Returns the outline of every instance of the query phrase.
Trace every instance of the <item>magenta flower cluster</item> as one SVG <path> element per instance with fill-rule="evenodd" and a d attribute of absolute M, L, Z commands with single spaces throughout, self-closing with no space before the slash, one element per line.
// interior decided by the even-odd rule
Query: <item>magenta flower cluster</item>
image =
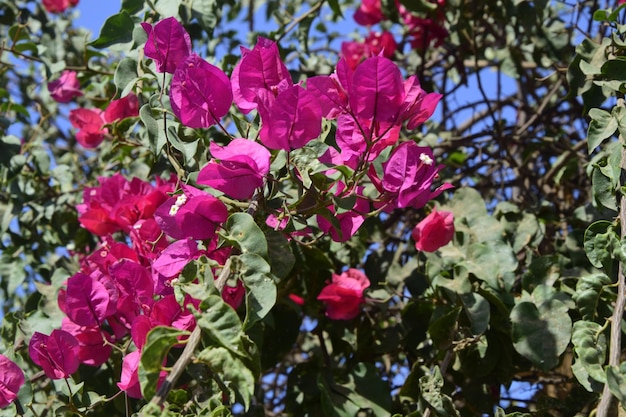
<path fill-rule="evenodd" d="M 275 42 L 260 37 L 252 50 L 242 48 L 242 57 L 233 70 L 231 77 L 193 52 L 189 35 L 178 21 L 170 17 L 153 25 L 141 24 L 148 36 L 144 55 L 154 61 L 156 71 L 172 74 L 169 96 L 173 114 L 188 128 L 207 128 L 220 123 L 234 103 L 245 115 L 256 109 L 261 121 L 258 139 L 234 138 L 224 145 L 209 143 L 210 159 L 198 172 L 196 183 L 181 184 L 177 178 L 157 179 L 152 183 L 136 179 L 129 180 L 119 174 L 99 179 L 99 186 L 83 190 L 83 202 L 77 206 L 80 225 L 100 239 L 98 247 L 80 259 L 81 270 L 69 278 L 58 293 L 58 305 L 66 315 L 60 327 L 48 335 L 36 332 L 30 337 L 29 356 L 52 379 L 68 378 L 82 365 L 99 367 L 109 359 L 114 348 L 123 349 L 124 358 L 118 387 L 132 397 L 141 397 L 137 369 L 148 332 L 160 324 L 190 331 L 197 325 L 189 307 L 199 308 L 199 301 L 187 296 L 181 304 L 174 295 L 173 284 L 188 263 L 203 255 L 222 266 L 230 255 L 230 248 L 219 241 L 218 232 L 230 215 L 224 200 L 250 200 L 256 194 L 264 195 L 273 157 L 282 152 L 290 154 L 320 137 L 323 120 L 336 120 L 336 140 L 319 160 L 325 165 L 326 185 L 317 190 L 319 209 L 307 213 L 308 227 L 287 235 L 291 238 L 311 234 L 317 230 L 336 241 L 348 241 L 358 230 L 368 216 L 398 208 L 420 208 L 451 185 L 432 187 L 442 166 L 435 163 L 432 151 L 411 141 L 400 141 L 401 128 L 415 129 L 432 115 L 441 95 L 423 91 L 415 75 L 404 80 L 398 67 L 381 52 L 353 66 L 341 58 L 332 75 L 311 77 L 305 82 L 294 83 Z M 361 271 L 351 269 L 340 275 L 333 275 L 333 280 L 317 298 L 327 305 L 326 315 L 332 319 L 354 319 L 358 314 L 370 281 Z M 138 98 L 133 94 L 111 103 L 104 112 L 80 108 L 70 112 L 70 121 L 78 130 L 78 141 L 86 147 L 96 147 L 107 133 L 106 124 L 138 114 Z M 300 215 L 296 202 L 285 202 L 280 209 L 263 211 L 273 228 L 285 231 L 291 215 Z M 22 380 L 11 362 L 0 356 L 0 368 L 9 370 L 0 391 L 5 402 L 14 398 Z M 416 230 L 413 237 L 421 242 L 425 236 L 435 236 L 437 225 L 442 224 L 449 236 L 451 217 L 446 217 Z M 73 98 L 76 78 L 66 73 L 67 92 L 60 83 L 49 86 L 60 101 Z M 222 296 L 234 309 L 242 303 L 245 291 L 241 283 L 225 289 Z M 337 175 L 339 165 L 355 172 L 353 177 Z M 390 155 L 376 168 L 372 162 L 383 155 Z M 352 206 L 334 204 L 337 200 L 353 201 Z M 363 181 L 374 185 L 366 195 Z M 303 173 L 293 169 L 294 178 L 301 178 Z M 423 251 L 435 247 L 420 243 Z"/>
<path fill-rule="evenodd" d="M 141 394 L 137 372 L 141 351 L 149 331 L 156 326 L 168 326 L 190 331 L 195 327 L 195 319 L 187 306 L 198 307 L 200 301 L 187 297 L 182 305 L 176 300 L 171 283 L 190 261 L 204 255 L 222 264 L 229 255 L 229 249 L 217 249 L 217 230 L 229 215 L 225 205 L 216 198 L 199 189 L 182 185 L 182 192 L 176 192 L 176 179 L 158 180 L 153 184 L 136 179 L 129 181 L 119 174 L 106 178 L 101 178 L 99 187 L 85 189 L 83 197 L 84 202 L 78 206 L 79 220 L 83 227 L 101 238 L 100 245 L 94 252 L 82 258 L 80 271 L 69 278 L 59 293 L 58 302 L 60 308 L 66 315 L 60 328 L 47 335 L 34 332 L 29 345 L 29 354 L 33 362 L 41 367 L 50 379 L 69 378 L 81 364 L 98 367 L 109 359 L 113 347 L 130 338 L 133 342 L 125 355 L 118 387 L 132 397 L 140 398 Z M 235 308 L 243 301 L 244 289 L 241 285 L 225 293 L 225 300 Z M 203 241 L 205 249 L 199 249 L 198 240 Z"/>

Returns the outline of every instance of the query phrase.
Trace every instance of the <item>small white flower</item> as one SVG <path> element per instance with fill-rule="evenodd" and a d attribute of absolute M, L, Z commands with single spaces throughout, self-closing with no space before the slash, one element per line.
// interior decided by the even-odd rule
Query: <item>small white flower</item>
<path fill-rule="evenodd" d="M 169 211 L 169 215 L 171 216 L 175 216 L 178 211 L 180 207 L 179 205 L 175 204 L 173 205 L 172 205 Z"/>
<path fill-rule="evenodd" d="M 175 203 L 175 206 L 180 207 L 186 203 L 187 199 L 186 195 L 182 194 L 178 196 Z"/>
<path fill-rule="evenodd" d="M 419 157 L 422 163 L 429 166 L 433 164 L 434 161 L 433 160 L 430 156 L 424 153 L 421 153 Z"/>

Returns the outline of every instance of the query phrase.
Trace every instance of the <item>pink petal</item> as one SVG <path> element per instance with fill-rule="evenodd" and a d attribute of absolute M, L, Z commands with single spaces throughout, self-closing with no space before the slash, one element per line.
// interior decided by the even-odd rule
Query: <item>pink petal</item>
<path fill-rule="evenodd" d="M 152 264 L 153 269 L 166 277 L 170 278 L 178 275 L 189 262 L 199 256 L 200 252 L 198 249 L 196 241 L 189 239 L 185 239 L 174 242 L 168 246 Z"/>
<path fill-rule="evenodd" d="M 321 107 L 323 117 L 327 119 L 335 119 L 342 113 L 346 112 L 348 108 L 348 100 L 346 92 L 335 75 L 329 76 L 317 76 L 307 79 L 307 90 L 313 94 L 317 99 Z"/>
<path fill-rule="evenodd" d="M 313 139 L 319 136 L 321 132 L 321 109 L 314 95 L 298 85 L 294 85 L 278 94 L 270 110 L 259 108 L 263 125 L 260 132 L 261 142 L 270 149 L 282 149 L 287 151 L 300 148 Z"/>
<path fill-rule="evenodd" d="M 178 67 L 173 76 L 170 91 L 170 100 L 173 112 L 185 125 L 194 128 L 206 128 L 218 123 L 220 118 L 227 114 L 233 99 L 230 82 L 227 76 L 217 67 L 208 63 L 196 54 L 192 54 Z"/>
<path fill-rule="evenodd" d="M 109 308 L 110 298 L 109 293 L 103 284 L 94 279 L 90 276 L 82 273 L 78 273 L 68 279 L 65 303 L 68 317 L 75 323 L 82 326 L 98 326 L 102 324 L 107 315 L 107 311 Z"/>
<path fill-rule="evenodd" d="M 389 59 L 379 56 L 374 56 L 363 61 L 356 69 L 352 78 L 352 88 L 350 92 L 350 105 L 356 116 L 365 119 L 374 119 L 385 122 L 393 122 L 397 117 L 404 95 L 404 88 L 401 74 L 399 68 Z"/>
<path fill-rule="evenodd" d="M 23 373 L 19 366 L 4 355 L 0 355 L 0 408 L 5 407 L 15 400 L 21 387 L 25 382 L 25 378 Z"/>
<path fill-rule="evenodd" d="M 171 17 L 160 21 L 153 26 L 147 23 L 140 24 L 149 36 L 145 46 L 144 51 L 145 55 L 154 60 L 157 68 L 157 72 L 161 72 L 174 73 L 178 65 L 190 55 L 191 51 L 191 41 L 189 35 L 181 24 L 175 18 Z"/>
<path fill-rule="evenodd" d="M 260 36 L 253 50 L 244 55 L 239 63 L 237 73 L 232 75 L 237 77 L 234 82 L 238 84 L 238 90 L 245 101 L 249 103 L 255 102 L 258 90 L 265 90 L 270 91 L 282 82 L 287 81 L 289 85 L 293 84 L 290 74 L 282 60 L 276 43 Z"/>

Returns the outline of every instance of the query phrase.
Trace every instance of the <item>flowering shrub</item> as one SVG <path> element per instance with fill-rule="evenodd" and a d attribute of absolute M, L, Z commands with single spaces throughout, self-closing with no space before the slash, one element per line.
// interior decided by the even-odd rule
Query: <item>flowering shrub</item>
<path fill-rule="evenodd" d="M 589 413 L 603 388 L 602 398 L 621 397 L 626 384 L 615 358 L 605 365 L 606 352 L 618 352 L 622 343 L 606 330 L 621 321 L 621 281 L 616 266 L 623 258 L 615 214 L 590 209 L 589 204 L 619 212 L 619 147 L 594 150 L 624 125 L 621 109 L 592 111 L 588 143 L 593 160 L 589 167 L 580 147 L 580 103 L 564 93 L 565 84 L 579 91 L 586 108 L 596 105 L 602 94 L 621 91 L 619 34 L 602 44 L 586 43 L 571 66 L 574 20 L 563 20 L 563 9 L 534 2 L 485 3 L 480 9 L 464 1 L 266 2 L 264 13 L 276 20 L 275 30 L 263 34 L 252 3 L 222 2 L 124 1 L 94 39 L 71 24 L 73 2 L 0 1 L 4 71 L 0 71 L 0 184 L 0 295 L 4 303 L 0 337 L 0 415 L 129 415 L 229 416 L 234 415 L 503 415 L 501 398 L 512 382 L 533 374 L 544 386 L 562 371 L 584 405 L 556 413 Z M 608 22 L 604 29 L 619 28 L 620 13 L 599 10 L 587 16 L 590 5 L 581 5 L 574 14 Z M 234 21 L 244 15 L 250 27 L 243 31 Z M 592 172 L 590 193 L 581 173 Z M 509 76 L 521 90 L 509 95 Z M 601 220 L 582 234 L 581 223 Z M 483 80 L 486 74 L 497 73 L 498 83 Z"/>

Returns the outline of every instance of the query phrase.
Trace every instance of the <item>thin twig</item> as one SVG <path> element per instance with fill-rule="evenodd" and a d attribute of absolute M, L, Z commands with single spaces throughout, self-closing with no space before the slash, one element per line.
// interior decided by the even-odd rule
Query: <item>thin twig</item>
<path fill-rule="evenodd" d="M 159 388 L 155 396 L 151 399 L 150 403 L 157 405 L 161 408 L 169 393 L 173 388 L 187 366 L 191 361 L 201 339 L 201 329 L 197 325 L 189 337 L 182 353 L 173 366 L 171 371 L 168 375 L 165 380 Z M 228 257 L 218 277 L 214 282 L 215 287 L 221 293 L 230 275 L 231 269 L 232 257 Z M 263 196 L 262 189 L 258 189 L 255 193 L 248 208 L 247 213 L 254 216 L 258 206 L 258 200 Z"/>
<path fill-rule="evenodd" d="M 196 349 L 200 342 L 201 338 L 201 331 L 200 326 L 196 326 L 189 337 L 182 353 L 172 368 L 172 370 L 168 375 L 150 402 L 159 406 L 162 406 L 169 393 L 173 388 L 187 366 L 191 361 Z M 231 257 L 226 262 L 215 283 L 216 288 L 221 292 L 230 274 Z"/>

